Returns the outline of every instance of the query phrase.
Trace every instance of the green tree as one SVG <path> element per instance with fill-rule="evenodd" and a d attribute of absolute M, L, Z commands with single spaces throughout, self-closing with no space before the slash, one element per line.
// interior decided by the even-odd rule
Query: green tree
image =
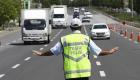
<path fill-rule="evenodd" d="M 16 19 L 19 17 L 20 12 L 21 4 L 20 0 L 0 0 L 0 26 L 6 22 L 10 22 L 8 21 Z"/>

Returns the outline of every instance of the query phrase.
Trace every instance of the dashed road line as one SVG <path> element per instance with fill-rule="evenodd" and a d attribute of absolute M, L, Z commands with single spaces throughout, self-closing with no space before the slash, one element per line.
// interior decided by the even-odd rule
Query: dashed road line
<path fill-rule="evenodd" d="M 101 65 L 100 61 L 96 61 L 96 65 L 98 66 L 102 66 Z"/>
<path fill-rule="evenodd" d="M 31 58 L 32 57 L 28 57 L 23 60 L 27 61 L 31 59 Z"/>
<path fill-rule="evenodd" d="M 87 31 L 84 25 L 84 30 L 86 35 L 88 35 Z"/>
<path fill-rule="evenodd" d="M 106 77 L 106 75 L 104 71 L 99 71 L 101 77 Z"/>
<path fill-rule="evenodd" d="M 57 37 L 63 30 L 62 28 L 55 36 Z"/>
<path fill-rule="evenodd" d="M 12 69 L 14 69 L 20 66 L 20 64 L 17 64 L 13 66 Z"/>
<path fill-rule="evenodd" d="M 6 75 L 4 74 L 0 74 L 0 78 L 4 77 Z"/>
<path fill-rule="evenodd" d="M 40 50 L 43 50 L 45 48 L 40 48 Z"/>

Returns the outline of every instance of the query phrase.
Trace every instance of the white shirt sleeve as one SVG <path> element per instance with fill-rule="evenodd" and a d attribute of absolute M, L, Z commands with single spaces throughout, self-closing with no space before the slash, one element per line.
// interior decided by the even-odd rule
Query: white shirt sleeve
<path fill-rule="evenodd" d="M 95 44 L 92 40 L 90 40 L 89 47 L 89 48 L 90 53 L 97 54 L 95 55 L 99 55 L 102 50 L 102 49 Z"/>
<path fill-rule="evenodd" d="M 57 56 L 57 55 L 62 54 L 63 50 L 62 46 L 60 42 L 56 42 L 58 43 L 53 47 L 49 50 L 53 53 L 53 54 Z"/>

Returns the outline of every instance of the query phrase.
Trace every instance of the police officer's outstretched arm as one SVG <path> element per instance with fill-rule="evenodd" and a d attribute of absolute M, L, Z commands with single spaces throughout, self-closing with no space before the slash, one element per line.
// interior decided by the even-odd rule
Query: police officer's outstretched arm
<path fill-rule="evenodd" d="M 112 54 L 119 50 L 119 47 L 115 47 L 107 51 L 103 50 L 100 52 L 99 56 L 103 56 Z"/>
<path fill-rule="evenodd" d="M 53 54 L 50 50 L 48 51 L 43 52 L 34 50 L 32 50 L 32 52 L 34 55 L 43 56 L 52 56 Z"/>

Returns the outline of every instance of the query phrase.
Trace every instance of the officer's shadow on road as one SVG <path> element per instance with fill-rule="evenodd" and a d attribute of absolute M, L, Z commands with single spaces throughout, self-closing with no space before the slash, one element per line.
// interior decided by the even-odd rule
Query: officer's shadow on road
<path fill-rule="evenodd" d="M 8 44 L 10 45 L 21 46 L 34 45 L 43 45 L 48 43 L 38 42 L 32 42 L 26 43 L 20 42 L 17 42 L 13 43 Z"/>

